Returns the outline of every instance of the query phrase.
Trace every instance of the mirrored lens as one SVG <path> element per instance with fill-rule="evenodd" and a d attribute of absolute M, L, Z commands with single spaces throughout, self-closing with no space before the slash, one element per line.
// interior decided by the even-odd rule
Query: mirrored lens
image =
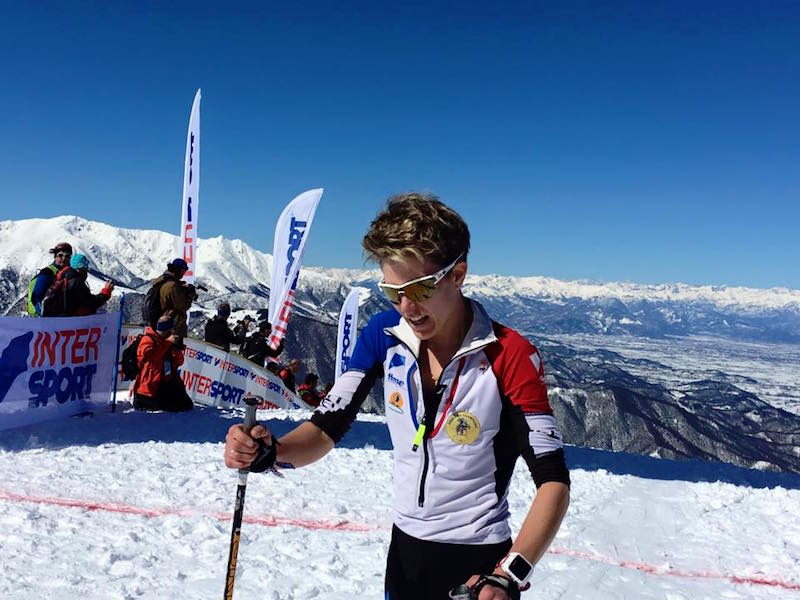
<path fill-rule="evenodd" d="M 413 282 L 401 287 L 395 287 L 388 284 L 379 284 L 380 288 L 391 303 L 396 304 L 400 303 L 401 296 L 405 295 L 411 302 L 422 302 L 431 298 L 436 290 L 436 285 L 432 276 L 422 281 Z"/>
<path fill-rule="evenodd" d="M 378 284 L 381 290 L 389 301 L 394 304 L 399 304 L 400 300 L 400 294 L 398 289 L 392 288 L 388 288 L 381 284 Z"/>
<path fill-rule="evenodd" d="M 404 293 L 412 302 L 421 302 L 430 299 L 436 291 L 436 286 L 431 284 L 433 280 L 429 280 L 427 285 L 423 282 L 411 284 L 404 289 Z"/>

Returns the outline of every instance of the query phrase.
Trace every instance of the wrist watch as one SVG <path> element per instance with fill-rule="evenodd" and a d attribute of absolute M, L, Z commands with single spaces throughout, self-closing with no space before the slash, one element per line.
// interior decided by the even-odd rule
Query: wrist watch
<path fill-rule="evenodd" d="M 533 566 L 522 554 L 515 552 L 511 552 L 497 565 L 520 587 L 526 585 L 533 574 Z"/>

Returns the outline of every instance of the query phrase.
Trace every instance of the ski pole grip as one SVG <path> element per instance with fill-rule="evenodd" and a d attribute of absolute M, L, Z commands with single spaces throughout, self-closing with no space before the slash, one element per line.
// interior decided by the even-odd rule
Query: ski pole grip
<path fill-rule="evenodd" d="M 243 427 L 244 431 L 249 435 L 256 422 L 256 409 L 261 400 L 258 396 L 252 395 L 246 395 L 242 398 L 246 405 L 245 416 Z M 239 470 L 240 482 L 245 481 L 249 472 L 249 468 L 243 468 Z"/>
<path fill-rule="evenodd" d="M 256 409 L 261 400 L 258 396 L 252 395 L 246 395 L 242 398 L 246 405 L 245 418 L 243 425 L 245 432 L 249 434 L 256 422 Z"/>

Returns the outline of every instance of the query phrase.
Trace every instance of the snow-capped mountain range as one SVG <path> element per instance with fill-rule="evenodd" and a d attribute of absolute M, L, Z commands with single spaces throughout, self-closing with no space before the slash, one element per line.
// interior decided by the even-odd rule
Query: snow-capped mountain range
<path fill-rule="evenodd" d="M 484 303 L 494 317 L 530 334 L 567 333 L 631 334 L 652 336 L 700 334 L 768 341 L 800 342 L 800 291 L 783 288 L 763 289 L 721 286 L 694 286 L 680 283 L 656 285 L 567 281 L 544 277 L 523 277 L 469 274 L 464 292 Z M 4 275 L 0 289 L 0 314 L 18 314 L 30 277 L 48 262 L 47 250 L 57 241 L 67 241 L 90 258 L 93 273 L 98 279 L 114 279 L 118 291 L 143 291 L 176 254 L 177 236 L 160 231 L 124 229 L 70 215 L 52 218 L 0 222 L 0 270 Z M 198 307 L 210 310 L 223 298 L 242 308 L 263 308 L 267 303 L 273 256 L 258 251 L 241 241 L 216 237 L 198 241 L 198 282 L 210 290 L 198 299 Z M 375 291 L 380 272 L 376 269 L 343 269 L 303 266 L 298 287 L 298 311 L 326 320 L 335 318 L 350 285 L 358 285 Z M 368 314 L 388 305 L 375 293 L 365 307 Z"/>
<path fill-rule="evenodd" d="M 800 387 L 794 366 L 800 342 L 800 291 L 777 288 L 768 290 L 731 287 L 572 282 L 540 277 L 469 275 L 464 293 L 482 302 L 493 317 L 530 337 L 543 352 L 551 404 L 567 443 L 669 458 L 701 458 L 766 469 L 800 472 Z M 91 259 L 91 289 L 99 290 L 103 279 L 114 279 L 117 293 L 126 292 L 124 320 L 139 323 L 141 302 L 150 283 L 176 254 L 177 237 L 163 232 L 125 229 L 70 216 L 0 222 L 0 314 L 22 314 L 30 278 L 49 261 L 48 248 L 64 240 Z M 284 355 L 301 359 L 304 371 L 318 373 L 322 381 L 332 381 L 338 313 L 351 286 L 362 286 L 360 322 L 390 306 L 377 290 L 378 269 L 327 269 L 303 266 Z M 228 300 L 235 310 L 266 315 L 273 258 L 239 241 L 217 237 L 198 240 L 198 283 L 206 287 L 190 311 L 189 328 L 197 335 L 219 301 Z M 382 392 L 377 385 L 363 409 L 383 412 Z M 657 353 L 630 349 L 631 339 L 659 349 Z"/>

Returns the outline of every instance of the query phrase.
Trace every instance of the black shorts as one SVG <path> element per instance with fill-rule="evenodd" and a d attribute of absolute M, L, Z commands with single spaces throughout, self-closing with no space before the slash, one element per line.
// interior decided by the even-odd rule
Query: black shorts
<path fill-rule="evenodd" d="M 394 525 L 388 554 L 385 581 L 385 600 L 447 600 L 449 591 L 468 580 L 474 574 L 491 573 L 498 561 L 506 555 L 512 546 L 511 539 L 495 544 L 473 545 L 427 541 L 418 539 L 406 534 Z"/>

